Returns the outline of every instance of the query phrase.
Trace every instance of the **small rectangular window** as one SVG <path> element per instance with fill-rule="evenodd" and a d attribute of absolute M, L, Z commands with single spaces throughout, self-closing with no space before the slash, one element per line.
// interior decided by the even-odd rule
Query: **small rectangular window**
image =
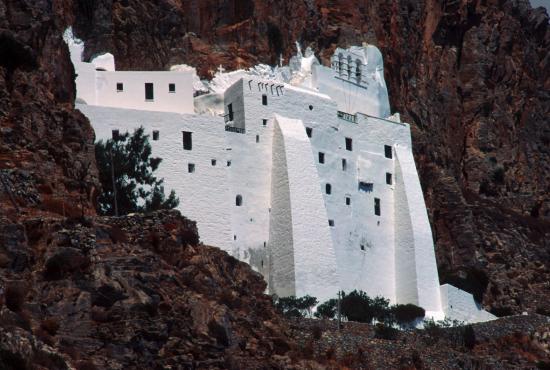
<path fill-rule="evenodd" d="M 350 138 L 345 138 L 345 140 L 346 150 L 351 151 L 352 151 L 352 139 Z"/>
<path fill-rule="evenodd" d="M 145 99 L 146 101 L 150 101 L 154 100 L 154 88 L 153 83 L 145 83 Z"/>
<path fill-rule="evenodd" d="M 346 203 L 346 205 L 350 205 L 351 203 L 351 198 L 350 197 L 346 197 L 345 199 Z"/>
<path fill-rule="evenodd" d="M 229 121 L 233 121 L 233 110 L 232 103 L 231 103 L 229 104 L 228 105 L 228 117 Z"/>
<path fill-rule="evenodd" d="M 381 215 L 381 211 L 380 200 L 379 198 L 374 198 L 374 211 L 375 215 L 379 216 Z"/>
<path fill-rule="evenodd" d="M 212 159 L 211 161 L 211 165 L 214 166 L 216 166 L 217 161 L 215 160 L 217 159 Z"/>
<path fill-rule="evenodd" d="M 342 170 L 345 171 L 347 170 L 347 161 L 346 159 L 342 159 Z"/>
<path fill-rule="evenodd" d="M 360 181 L 359 184 L 358 189 L 359 187 L 359 191 L 370 192 L 374 191 L 373 190 L 373 183 L 368 183 Z"/>
<path fill-rule="evenodd" d="M 388 145 L 385 145 L 384 148 L 385 153 L 385 157 L 391 159 L 393 157 L 392 154 L 392 147 Z"/>
<path fill-rule="evenodd" d="M 362 244 L 361 243 L 360 248 L 363 252 L 365 250 L 365 246 Z"/>
<path fill-rule="evenodd" d="M 191 173 L 195 172 L 195 164 L 191 163 L 188 163 L 188 172 Z"/>
<path fill-rule="evenodd" d="M 328 184 L 328 182 L 325 186 L 325 190 L 326 194 L 330 195 L 331 193 L 331 184 Z"/>
<path fill-rule="evenodd" d="M 124 90 L 123 83 L 117 83 L 116 86 L 117 92 L 122 92 Z"/>
<path fill-rule="evenodd" d="M 267 126 L 267 119 L 263 119 L 262 122 L 263 126 Z"/>
<path fill-rule="evenodd" d="M 313 137 L 312 136 L 312 128 L 308 127 L 306 127 L 306 133 L 309 138 Z"/>
<path fill-rule="evenodd" d="M 269 104 L 267 102 L 267 95 L 263 94 L 265 95 L 262 95 L 262 105 L 265 105 Z"/>
<path fill-rule="evenodd" d="M 175 83 L 169 83 L 169 93 L 175 93 L 176 91 L 176 87 Z"/>
<path fill-rule="evenodd" d="M 386 173 L 386 184 L 391 185 L 392 185 L 392 174 L 390 173 Z"/>
<path fill-rule="evenodd" d="M 154 130 L 153 133 L 153 140 L 155 141 L 159 140 L 159 132 L 158 130 Z"/>
<path fill-rule="evenodd" d="M 186 150 L 192 150 L 192 132 L 183 131 L 183 149 Z"/>
<path fill-rule="evenodd" d="M 256 143 L 259 143 L 260 138 L 259 135 L 256 135 Z"/>
<path fill-rule="evenodd" d="M 328 220 L 329 226 L 333 227 L 334 225 L 334 220 L 329 220 L 331 219 Z"/>
<path fill-rule="evenodd" d="M 318 155 L 318 159 L 319 163 L 325 163 L 325 154 L 323 152 L 319 152 Z"/>
<path fill-rule="evenodd" d="M 117 140 L 119 137 L 119 130 L 112 130 L 112 138 L 113 140 Z"/>
<path fill-rule="evenodd" d="M 227 162 L 227 167 L 231 166 L 231 160 L 230 160 L 228 161 Z"/>

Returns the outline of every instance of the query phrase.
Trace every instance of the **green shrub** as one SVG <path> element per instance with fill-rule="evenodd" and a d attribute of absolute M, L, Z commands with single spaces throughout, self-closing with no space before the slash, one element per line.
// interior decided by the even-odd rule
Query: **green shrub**
<path fill-rule="evenodd" d="M 297 297 L 291 296 L 278 298 L 274 296 L 274 301 L 275 307 L 287 317 L 311 317 L 311 311 L 314 306 L 318 303 L 317 298 L 307 295 L 302 297 Z"/>
<path fill-rule="evenodd" d="M 318 306 L 316 311 L 315 313 L 315 317 L 319 318 L 332 319 L 336 317 L 337 311 L 338 300 L 336 299 L 329 299 L 328 301 L 324 302 Z"/>
<path fill-rule="evenodd" d="M 388 321 L 391 317 L 389 305 L 389 300 L 382 297 L 377 297 L 372 299 L 364 292 L 355 290 L 347 295 L 344 294 L 341 300 L 341 312 L 348 320 L 360 322 L 369 323 L 375 318 L 382 322 Z"/>
<path fill-rule="evenodd" d="M 424 309 L 413 304 L 398 304 L 393 306 L 392 306 L 391 310 L 396 321 L 400 326 L 404 326 L 409 325 L 419 318 L 425 318 L 425 311 Z"/>

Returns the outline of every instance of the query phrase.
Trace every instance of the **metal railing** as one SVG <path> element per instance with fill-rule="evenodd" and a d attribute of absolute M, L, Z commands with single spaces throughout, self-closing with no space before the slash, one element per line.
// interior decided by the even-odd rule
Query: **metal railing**
<path fill-rule="evenodd" d="M 357 116 L 352 114 L 347 113 L 342 111 L 337 111 L 337 117 L 344 120 L 354 123 L 357 123 Z"/>
<path fill-rule="evenodd" d="M 236 133 L 245 134 L 245 129 L 243 128 L 235 127 L 230 125 L 226 125 L 225 127 L 225 131 L 232 132 Z"/>

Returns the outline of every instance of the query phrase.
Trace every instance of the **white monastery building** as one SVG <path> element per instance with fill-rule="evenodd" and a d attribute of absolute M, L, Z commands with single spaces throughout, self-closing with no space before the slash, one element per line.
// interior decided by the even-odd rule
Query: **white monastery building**
<path fill-rule="evenodd" d="M 116 71 L 113 55 L 105 54 L 87 63 L 81 60 L 83 44 L 66 35 L 77 76 L 77 107 L 90 119 L 98 139 L 108 139 L 120 132 L 132 131 L 142 125 L 150 136 L 154 156 L 163 158 L 156 176 L 164 178 L 166 190 L 174 189 L 180 200 L 179 210 L 187 217 L 196 221 L 202 242 L 216 246 L 248 263 L 268 280 L 269 292 L 281 296 L 310 294 L 322 301 L 336 296 L 338 290 L 363 290 L 371 296 L 383 295 L 393 303 L 412 303 L 424 308 L 428 316 L 440 319 L 444 316 L 470 322 L 490 320 L 493 316 L 480 308 L 470 294 L 449 285 L 439 285 L 432 233 L 413 155 L 409 124 L 400 122 L 399 114 L 391 115 L 381 52 L 372 45 L 335 50 L 330 67 L 321 66 L 308 48 L 305 56 L 299 51 L 286 67 L 259 66 L 247 71 L 219 72 L 208 87 L 211 92 L 194 98 L 194 91 L 208 88 L 198 80 L 193 68 L 179 65 L 166 72 L 138 72 Z"/>

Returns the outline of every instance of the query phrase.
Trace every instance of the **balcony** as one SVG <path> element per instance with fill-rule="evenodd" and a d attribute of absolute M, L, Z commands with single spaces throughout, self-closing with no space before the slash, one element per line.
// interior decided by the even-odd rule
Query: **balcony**
<path fill-rule="evenodd" d="M 245 134 L 245 130 L 246 129 L 237 127 L 230 125 L 225 125 L 225 131 L 242 134 Z"/>
<path fill-rule="evenodd" d="M 346 121 L 353 123 L 357 123 L 357 116 L 355 115 L 340 111 L 337 111 L 337 117 Z"/>

